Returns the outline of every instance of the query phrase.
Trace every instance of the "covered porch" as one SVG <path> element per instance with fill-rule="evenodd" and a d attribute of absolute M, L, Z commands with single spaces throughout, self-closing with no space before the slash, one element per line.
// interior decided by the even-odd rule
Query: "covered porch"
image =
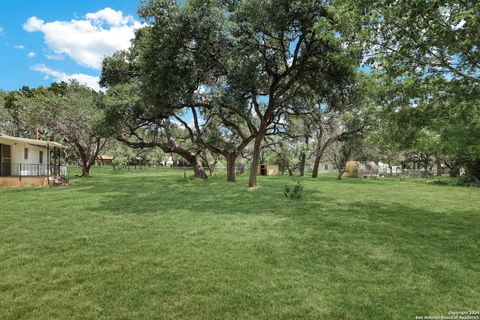
<path fill-rule="evenodd" d="M 67 167 L 62 165 L 63 151 L 64 147 L 56 142 L 22 138 L 12 137 L 0 133 L 0 186 L 37 185 L 39 186 L 48 185 L 50 180 L 59 177 L 65 177 L 67 174 Z"/>

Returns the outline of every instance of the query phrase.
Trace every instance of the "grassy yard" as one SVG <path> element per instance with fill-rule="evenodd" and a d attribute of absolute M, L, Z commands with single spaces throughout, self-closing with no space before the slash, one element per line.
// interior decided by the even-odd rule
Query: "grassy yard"
<path fill-rule="evenodd" d="M 0 189 L 0 319 L 415 319 L 415 315 L 445 315 L 450 311 L 478 310 L 480 306 L 480 188 L 435 185 L 417 181 L 344 179 L 340 182 L 329 176 L 301 179 L 305 188 L 303 201 L 286 201 L 282 194 L 284 184 L 296 184 L 297 177 L 259 177 L 259 188 L 248 190 L 245 176 L 235 184 L 227 183 L 222 175 L 205 181 L 183 179 L 183 171 L 150 171 L 113 173 L 111 169 L 96 169 L 90 179 L 73 179 L 69 188 L 31 189 Z"/>

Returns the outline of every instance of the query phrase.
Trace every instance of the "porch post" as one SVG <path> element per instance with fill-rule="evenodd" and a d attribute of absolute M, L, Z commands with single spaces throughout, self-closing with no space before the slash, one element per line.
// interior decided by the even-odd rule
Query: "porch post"
<path fill-rule="evenodd" d="M 48 142 L 47 144 L 47 178 L 49 178 L 50 174 L 50 152 Z"/>
<path fill-rule="evenodd" d="M 62 152 L 61 148 L 58 148 L 58 170 L 57 168 L 58 172 L 58 176 L 61 176 L 61 150 Z"/>

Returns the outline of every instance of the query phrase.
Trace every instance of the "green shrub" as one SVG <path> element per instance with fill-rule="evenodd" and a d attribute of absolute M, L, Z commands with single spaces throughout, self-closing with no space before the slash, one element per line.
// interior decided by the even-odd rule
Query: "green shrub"
<path fill-rule="evenodd" d="M 446 180 L 434 180 L 430 183 L 437 185 L 451 185 L 452 183 L 450 181 Z"/>
<path fill-rule="evenodd" d="M 465 177 L 462 177 L 457 180 L 457 185 L 462 186 L 480 186 L 480 180 L 474 176 L 469 176 Z"/>
<path fill-rule="evenodd" d="M 291 199 L 296 200 L 301 198 L 304 189 L 302 184 L 301 184 L 299 180 L 296 185 L 293 186 L 293 188 L 288 187 L 290 186 L 285 185 L 285 187 L 283 193 L 286 199 Z"/>
<path fill-rule="evenodd" d="M 430 182 L 431 183 L 437 185 L 457 186 L 470 187 L 480 187 L 480 181 L 479 181 L 473 177 L 459 177 L 461 178 L 440 179 L 436 179 Z"/>

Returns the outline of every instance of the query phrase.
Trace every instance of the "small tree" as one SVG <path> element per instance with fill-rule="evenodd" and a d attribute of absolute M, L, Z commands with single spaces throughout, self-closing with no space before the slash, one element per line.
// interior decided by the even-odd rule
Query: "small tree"
<path fill-rule="evenodd" d="M 337 179 L 341 179 L 346 170 L 346 165 L 348 161 L 353 160 L 357 152 L 357 148 L 356 144 L 352 141 L 336 141 L 330 145 L 328 152 L 328 159 L 334 163 L 337 168 L 338 172 Z"/>
<path fill-rule="evenodd" d="M 160 166 L 165 157 L 165 153 L 162 149 L 157 147 L 150 150 L 147 154 L 147 158 L 150 163 L 151 164 L 155 166 Z"/>
<path fill-rule="evenodd" d="M 114 146 L 110 151 L 111 155 L 113 156 L 112 163 L 112 164 L 115 170 L 118 167 L 125 167 L 130 163 L 136 160 L 136 155 L 133 149 L 130 148 L 121 144 L 118 143 L 114 145 Z"/>
<path fill-rule="evenodd" d="M 285 138 L 277 140 L 276 143 L 267 143 L 266 146 L 272 153 L 270 157 L 275 163 L 279 165 L 279 168 L 283 176 L 285 170 L 289 171 L 288 172 L 289 176 L 293 176 L 294 167 L 295 167 L 297 163 L 297 159 L 294 153 L 294 148 L 290 142 Z"/>
<path fill-rule="evenodd" d="M 27 95 L 25 94 L 18 97 L 18 103 L 25 107 L 25 121 L 33 126 L 38 126 L 44 128 L 68 146 L 75 156 L 82 170 L 82 177 L 86 177 L 90 175 L 90 169 L 94 164 L 97 159 L 98 155 L 104 147 L 106 142 L 100 123 L 104 115 L 101 102 L 101 95 L 90 89 L 75 82 L 69 84 L 65 83 L 55 84 L 48 88 L 39 88 L 34 90 Z"/>

